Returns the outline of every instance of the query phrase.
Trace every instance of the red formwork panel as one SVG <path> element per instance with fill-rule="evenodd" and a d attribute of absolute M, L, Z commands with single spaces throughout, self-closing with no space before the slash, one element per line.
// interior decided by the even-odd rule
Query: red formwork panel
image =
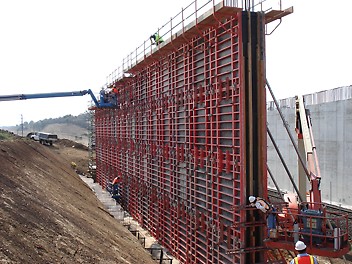
<path fill-rule="evenodd" d="M 249 254 L 263 250 L 255 247 L 258 241 L 252 243 L 248 236 L 255 236 L 254 232 L 262 229 L 253 229 L 249 223 L 253 220 L 253 226 L 264 226 L 255 222 L 246 210 L 236 210 L 247 203 L 248 192 L 256 191 L 249 176 L 247 160 L 251 158 L 248 145 L 259 144 L 266 144 L 266 134 L 260 135 L 259 143 L 249 139 L 251 126 L 250 122 L 265 124 L 265 114 L 259 117 L 254 114 L 250 117 L 247 113 L 250 97 L 262 97 L 255 100 L 265 107 L 265 96 L 253 95 L 247 91 L 249 81 L 245 72 L 248 62 L 244 53 L 246 43 L 242 34 L 243 23 L 241 12 L 234 12 L 231 16 L 200 31 L 199 36 L 183 40 L 183 44 L 166 55 L 151 62 L 132 77 L 116 83 L 119 89 L 119 109 L 97 109 L 95 114 L 96 134 L 97 180 L 104 188 L 107 181 L 118 175 L 122 176 L 121 195 L 121 202 L 124 208 L 165 247 L 183 263 L 248 263 Z M 266 171 L 264 166 L 266 157 L 259 157 L 265 161 L 252 170 L 260 174 Z M 262 260 L 262 255 L 254 259 Z M 260 186 L 266 188 L 264 181 Z M 260 124 L 255 129 L 262 129 Z"/>

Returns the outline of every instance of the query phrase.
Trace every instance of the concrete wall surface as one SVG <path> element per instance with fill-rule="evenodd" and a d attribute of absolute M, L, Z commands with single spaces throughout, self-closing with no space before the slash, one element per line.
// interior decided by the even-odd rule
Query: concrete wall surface
<path fill-rule="evenodd" d="M 307 95 L 306 100 L 306 106 L 311 112 L 312 127 L 321 171 L 321 189 L 323 202 L 326 202 L 348 207 L 352 207 L 352 191 L 350 182 L 352 181 L 352 100 L 350 96 L 341 97 L 336 100 L 336 96 L 331 96 L 333 100 L 326 100 L 326 96 L 319 96 L 325 100 L 321 103 L 318 99 L 313 102 L 309 98 L 318 98 L 318 96 Z M 268 126 L 291 173 L 295 180 L 297 185 L 298 171 L 298 159 L 278 112 L 269 101 L 267 113 Z M 268 138 L 268 166 L 272 172 L 281 190 L 294 191 L 293 187 L 275 150 L 269 136 Z M 288 125 L 290 131 L 297 143 L 297 137 L 295 131 L 295 109 L 294 98 L 289 98 L 284 100 L 280 100 L 280 107 Z M 268 175 L 269 180 L 268 184 L 270 188 L 276 188 Z M 331 94 L 331 90 L 323 92 Z M 346 90 L 351 91 L 351 86 Z M 341 89 L 337 92 L 341 94 Z"/>

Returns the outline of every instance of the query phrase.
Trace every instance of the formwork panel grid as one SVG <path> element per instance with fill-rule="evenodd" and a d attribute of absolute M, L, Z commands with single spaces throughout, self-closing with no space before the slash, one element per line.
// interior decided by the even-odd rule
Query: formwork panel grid
<path fill-rule="evenodd" d="M 151 61 L 131 78 L 126 79 L 120 87 L 119 108 L 115 110 L 96 110 L 97 164 L 97 180 L 104 188 L 107 180 L 112 180 L 112 174 L 122 176 L 121 201 L 124 208 L 164 246 L 183 263 L 244 263 L 248 259 L 246 251 L 248 228 L 237 224 L 247 221 L 248 217 L 244 211 L 234 209 L 246 203 L 248 181 L 246 163 L 249 158 L 246 148 L 249 140 L 245 131 L 250 126 L 246 111 L 248 96 L 245 84 L 250 81 L 244 77 L 245 57 L 244 48 L 249 43 L 243 43 L 242 32 L 243 28 L 241 12 L 236 12 L 214 25 L 198 30 L 198 34 L 189 39 L 183 38 L 183 42 L 165 55 Z M 239 253 L 228 253 L 235 248 Z M 265 102 L 265 97 L 257 99 Z"/>

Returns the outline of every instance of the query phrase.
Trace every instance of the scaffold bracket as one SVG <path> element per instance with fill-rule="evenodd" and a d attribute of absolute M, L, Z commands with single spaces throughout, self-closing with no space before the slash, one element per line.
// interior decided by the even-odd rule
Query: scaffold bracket
<path fill-rule="evenodd" d="M 284 10 L 272 10 L 266 13 L 265 16 L 265 23 L 267 24 L 274 21 L 282 18 L 283 17 L 293 13 L 293 6 L 290 7 Z"/>

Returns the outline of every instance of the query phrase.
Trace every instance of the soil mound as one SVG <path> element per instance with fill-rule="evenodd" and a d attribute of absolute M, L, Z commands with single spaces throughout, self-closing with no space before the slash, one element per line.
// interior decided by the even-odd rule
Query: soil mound
<path fill-rule="evenodd" d="M 16 138 L 0 142 L 0 263 L 139 263 L 155 263 L 133 235 L 105 211 L 102 205 L 88 186 L 84 183 L 70 166 L 70 162 L 75 155 L 72 150 L 80 151 L 77 155 L 83 155 L 79 147 L 72 148 L 71 144 L 60 143 L 53 146 L 45 146 L 30 140 Z"/>
<path fill-rule="evenodd" d="M 60 139 L 54 143 L 63 147 L 70 147 L 79 149 L 88 151 L 88 147 L 80 143 L 76 142 L 66 139 Z"/>

